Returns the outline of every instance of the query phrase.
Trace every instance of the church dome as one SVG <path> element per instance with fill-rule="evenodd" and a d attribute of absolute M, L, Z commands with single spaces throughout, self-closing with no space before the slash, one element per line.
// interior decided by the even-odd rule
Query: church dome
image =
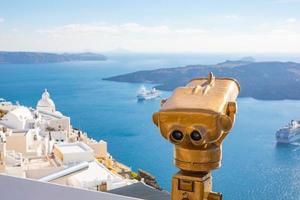
<path fill-rule="evenodd" d="M 54 102 L 53 101 L 50 97 L 50 95 L 47 90 L 46 88 L 43 94 L 42 93 L 42 98 L 38 101 L 37 106 L 37 110 L 41 111 L 50 112 L 54 112 L 56 111 Z"/>

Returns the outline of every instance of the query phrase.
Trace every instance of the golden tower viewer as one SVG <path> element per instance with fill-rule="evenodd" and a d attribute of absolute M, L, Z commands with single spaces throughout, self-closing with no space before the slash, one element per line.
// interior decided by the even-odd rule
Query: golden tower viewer
<path fill-rule="evenodd" d="M 199 78 L 191 80 L 186 86 L 175 89 L 171 97 L 163 101 L 159 112 L 154 113 L 153 118 L 154 123 L 159 127 L 162 136 L 174 145 L 174 163 L 181 171 L 174 175 L 172 179 L 172 200 L 215 200 L 222 199 L 221 193 L 212 192 L 212 180 L 210 171 L 219 168 L 221 164 L 222 150 L 222 142 L 233 126 L 237 109 L 236 101 L 240 88 L 236 80 L 229 78 L 215 78 L 211 72 L 207 78 Z"/>

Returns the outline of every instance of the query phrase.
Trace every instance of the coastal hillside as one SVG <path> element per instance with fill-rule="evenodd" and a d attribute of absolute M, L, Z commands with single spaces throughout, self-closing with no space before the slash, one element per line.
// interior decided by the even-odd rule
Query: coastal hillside
<path fill-rule="evenodd" d="M 150 83 L 155 84 L 158 89 L 170 91 L 179 86 L 184 86 L 193 78 L 207 76 L 208 72 L 213 72 L 215 76 L 224 77 L 232 77 L 240 81 L 241 89 L 240 97 L 252 97 L 258 99 L 267 100 L 300 99 L 300 64 L 292 62 L 255 62 L 251 59 L 244 59 L 236 61 L 225 61 L 225 62 L 213 65 L 190 65 L 183 67 L 158 69 L 154 70 L 142 71 L 120 75 L 112 77 L 106 78 L 104 80 L 123 82 L 140 83 Z"/>
<path fill-rule="evenodd" d="M 100 61 L 108 59 L 103 55 L 94 53 L 64 53 L 60 54 L 52 53 L 30 52 L 14 52 L 0 51 L 0 64 L 8 63 L 13 64 L 20 64 L 41 63 L 55 63 L 59 62 L 78 61 Z"/>

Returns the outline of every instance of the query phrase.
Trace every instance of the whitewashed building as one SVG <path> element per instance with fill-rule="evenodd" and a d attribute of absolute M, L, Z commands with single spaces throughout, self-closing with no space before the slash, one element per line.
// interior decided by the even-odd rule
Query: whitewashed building
<path fill-rule="evenodd" d="M 34 125 L 35 125 L 35 121 L 32 113 L 29 109 L 29 108 L 22 106 L 17 106 L 16 108 L 10 111 L 0 120 L 0 124 L 11 129 L 18 130 L 27 130 L 35 128 Z"/>
<path fill-rule="evenodd" d="M 52 140 L 56 142 L 65 142 L 69 136 L 69 135 L 71 131 L 71 125 L 70 118 L 57 111 L 55 105 L 48 92 L 46 88 L 43 94 L 42 93 L 42 97 L 38 102 L 36 108 L 36 109 L 41 117 L 41 135 L 48 137 L 50 141 Z"/>
<path fill-rule="evenodd" d="M 97 141 L 88 137 L 86 133 L 78 129 L 73 129 L 70 122 L 70 118 L 57 111 L 54 102 L 50 97 L 49 92 L 45 89 L 40 100 L 37 102 L 36 109 L 26 107 L 18 104 L 16 105 L 4 103 L 0 109 L 4 115 L 0 115 L 0 173 L 21 177 L 41 180 L 93 190 L 106 191 L 126 186 L 138 182 L 118 174 L 119 165 L 114 168 L 115 163 L 107 150 L 107 144 L 104 140 Z"/>
<path fill-rule="evenodd" d="M 64 164 L 74 163 L 86 161 L 89 162 L 94 160 L 94 153 L 92 149 L 89 146 L 82 142 L 75 142 L 73 143 L 64 143 L 56 144 L 54 145 L 54 149 L 53 151 L 55 156 L 58 161 Z"/>
<path fill-rule="evenodd" d="M 42 93 L 42 97 L 38 102 L 36 108 L 39 112 L 40 111 L 48 113 L 55 113 L 56 111 L 55 105 L 53 101 L 50 97 L 50 95 L 47 90 L 46 88 L 43 94 Z"/>

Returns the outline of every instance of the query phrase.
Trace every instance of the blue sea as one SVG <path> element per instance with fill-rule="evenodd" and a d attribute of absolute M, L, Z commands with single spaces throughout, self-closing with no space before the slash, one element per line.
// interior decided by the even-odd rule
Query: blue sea
<path fill-rule="evenodd" d="M 158 129 L 152 124 L 152 113 L 159 110 L 160 103 L 159 99 L 140 103 L 136 99 L 136 93 L 141 84 L 122 83 L 103 81 L 102 78 L 133 71 L 166 67 L 183 66 L 189 64 L 203 64 L 214 63 L 237 58 L 241 55 L 218 55 L 144 54 L 109 55 L 110 60 L 99 62 L 76 62 L 52 64 L 23 64 L 19 65 L 7 64 L 0 65 L 0 97 L 28 106 L 35 107 L 44 89 L 47 88 L 59 111 L 70 117 L 73 125 L 87 132 L 90 137 L 98 140 L 102 139 L 108 142 L 108 149 L 114 158 L 136 170 L 140 168 L 150 172 L 157 177 L 159 184 L 165 189 L 170 191 L 171 175 L 177 171 L 172 162 L 172 146 L 160 136 Z M 261 101 L 250 98 L 239 98 L 238 103 L 239 108 L 235 127 L 225 140 L 223 147 L 223 159 L 221 168 L 213 172 L 213 183 L 214 191 L 222 192 L 225 200 L 290 199 L 300 199 L 300 144 L 284 145 L 276 145 L 274 137 L 275 131 L 292 119 L 300 119 L 300 101 L 285 100 L 281 101 Z M 263 56 L 259 59 L 295 59 L 295 57 L 281 57 Z M 163 96 L 167 97 L 171 93 L 163 91 Z M 153 85 L 146 84 L 147 88 Z"/>

